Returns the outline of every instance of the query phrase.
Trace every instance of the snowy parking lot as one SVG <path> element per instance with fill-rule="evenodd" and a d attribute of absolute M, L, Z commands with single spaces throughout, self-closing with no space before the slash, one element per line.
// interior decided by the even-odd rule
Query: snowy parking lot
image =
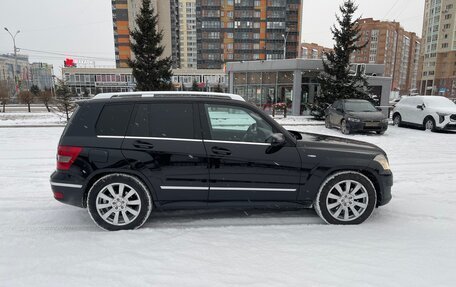
<path fill-rule="evenodd" d="M 395 179 L 391 203 L 376 210 L 368 221 L 358 226 L 328 226 L 312 211 L 214 210 L 155 212 L 142 228 L 136 231 L 106 232 L 96 227 L 85 210 L 61 204 L 53 199 L 48 180 L 55 165 L 55 154 L 62 127 L 44 127 L 40 128 L 0 128 L 0 286 L 402 286 L 456 286 L 456 134 L 424 132 L 420 130 L 391 127 L 385 135 L 351 135 L 347 137 L 377 144 L 388 153 Z M 289 129 L 342 136 L 337 130 L 328 130 L 321 126 L 300 126 L 295 124 Z"/>

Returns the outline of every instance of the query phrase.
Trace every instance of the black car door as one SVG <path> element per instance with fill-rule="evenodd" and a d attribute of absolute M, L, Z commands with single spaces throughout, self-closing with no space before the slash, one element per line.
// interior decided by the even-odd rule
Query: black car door
<path fill-rule="evenodd" d="M 141 172 L 150 180 L 159 201 L 206 201 L 208 196 L 208 166 L 206 153 L 201 136 L 201 130 L 199 126 L 199 116 L 194 112 L 198 106 L 190 103 L 152 101 L 154 102 L 136 104 L 132 116 L 127 134 L 124 140 L 122 148 L 125 156 L 133 168 Z"/>
<path fill-rule="evenodd" d="M 200 105 L 202 126 L 204 131 L 204 144 L 208 153 L 210 164 L 210 183 L 209 202 L 224 201 L 248 201 L 252 202 L 259 201 L 294 201 L 297 197 L 297 191 L 299 187 L 301 162 L 300 156 L 295 145 L 289 143 L 279 148 L 273 148 L 269 142 L 271 134 L 278 132 L 273 125 L 264 119 L 262 115 L 249 108 L 235 105 L 206 103 Z"/>

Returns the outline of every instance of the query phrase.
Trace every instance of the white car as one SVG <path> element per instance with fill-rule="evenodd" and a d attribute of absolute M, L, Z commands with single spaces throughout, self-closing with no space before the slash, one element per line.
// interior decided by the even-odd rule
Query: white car
<path fill-rule="evenodd" d="M 393 124 L 397 126 L 403 126 L 408 125 L 420 127 L 430 131 L 443 130 L 456 130 L 456 104 L 447 98 L 440 96 L 411 96 L 402 98 L 400 102 L 397 103 L 393 111 Z"/>

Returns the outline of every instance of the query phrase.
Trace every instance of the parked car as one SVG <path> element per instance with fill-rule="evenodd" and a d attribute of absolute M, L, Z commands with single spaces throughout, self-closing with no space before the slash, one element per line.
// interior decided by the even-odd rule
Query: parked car
<path fill-rule="evenodd" d="M 57 169 L 51 176 L 50 182 L 54 196 L 58 201 L 87 209 L 94 222 L 103 229 L 110 230 L 134 229 L 144 225 L 152 210 L 189 208 L 252 207 L 293 207 L 314 208 L 324 221 L 330 224 L 360 224 L 368 218 L 376 207 L 384 205 L 390 201 L 393 179 L 386 153 L 377 146 L 363 142 L 314 134 L 300 133 L 286 130 L 261 110 L 245 102 L 240 96 L 227 94 L 180 92 L 139 92 L 135 93 L 101 94 L 90 100 L 82 101 L 65 129 L 59 143 L 57 158 Z"/>
<path fill-rule="evenodd" d="M 325 125 L 328 128 L 338 127 L 344 135 L 356 132 L 374 131 L 379 134 L 384 134 L 388 127 L 388 118 L 370 102 L 366 100 L 361 100 L 348 99 L 344 100 L 337 100 L 326 110 Z"/>
<path fill-rule="evenodd" d="M 426 130 L 434 131 L 441 130 L 456 130 L 456 104 L 447 98 L 440 96 L 415 96 L 404 98 L 397 104 L 393 111 L 393 124 L 397 126 L 413 126 L 422 128 Z"/>

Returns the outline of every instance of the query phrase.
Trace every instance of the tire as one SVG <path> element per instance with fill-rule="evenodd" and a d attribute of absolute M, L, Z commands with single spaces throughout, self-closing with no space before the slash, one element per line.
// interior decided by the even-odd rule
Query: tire
<path fill-rule="evenodd" d="M 352 225 L 361 224 L 371 216 L 376 205 L 377 200 L 377 196 L 375 188 L 371 180 L 362 174 L 354 171 L 345 171 L 336 173 L 328 177 L 322 185 L 316 198 L 314 203 L 314 207 L 317 213 L 327 224 L 346 225 Z M 346 193 L 347 184 L 350 192 Z M 342 192 L 338 192 L 339 188 Z"/>
<path fill-rule="evenodd" d="M 379 135 L 384 135 L 386 131 L 382 130 L 384 131 L 377 131 L 376 133 Z"/>
<path fill-rule="evenodd" d="M 331 125 L 329 116 L 326 116 L 325 119 L 325 127 L 329 129 L 333 128 L 332 127 Z"/>
<path fill-rule="evenodd" d="M 402 126 L 402 122 L 401 115 L 397 113 L 393 115 L 393 126 L 403 127 Z"/>
<path fill-rule="evenodd" d="M 432 117 L 428 116 L 429 117 L 426 117 L 423 123 L 423 127 L 426 131 L 428 130 L 434 132 L 436 131 L 436 126 L 435 121 Z"/>
<path fill-rule="evenodd" d="M 346 121 L 344 120 L 342 120 L 341 125 L 341 132 L 346 135 L 350 134 L 350 131 L 346 124 Z"/>
<path fill-rule="evenodd" d="M 125 174 L 111 174 L 102 177 L 92 185 L 88 193 L 87 200 L 87 208 L 92 220 L 101 228 L 109 231 L 128 230 L 140 228 L 146 222 L 150 215 L 153 206 L 151 196 L 146 186 L 136 177 Z"/>

